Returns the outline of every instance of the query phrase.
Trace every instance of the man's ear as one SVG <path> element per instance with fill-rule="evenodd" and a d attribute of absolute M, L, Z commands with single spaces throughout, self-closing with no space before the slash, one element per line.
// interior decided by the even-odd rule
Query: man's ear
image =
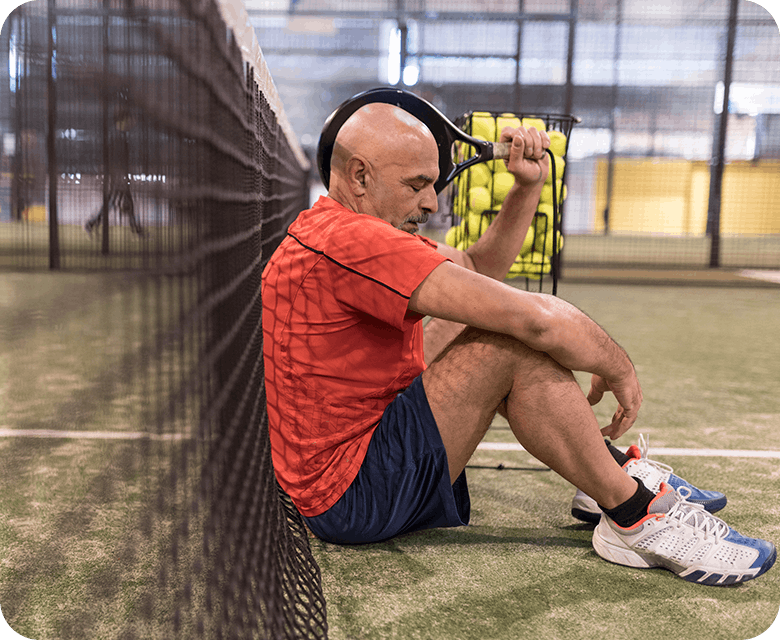
<path fill-rule="evenodd" d="M 349 158 L 346 164 L 346 169 L 345 173 L 349 187 L 356 196 L 363 196 L 366 190 L 366 177 L 370 170 L 369 166 L 366 160 L 356 155 Z"/>

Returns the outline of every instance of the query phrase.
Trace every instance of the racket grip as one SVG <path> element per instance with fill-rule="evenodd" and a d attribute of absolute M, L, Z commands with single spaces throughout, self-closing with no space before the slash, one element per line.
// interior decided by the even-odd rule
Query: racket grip
<path fill-rule="evenodd" d="M 497 142 L 493 144 L 493 158 L 496 159 L 508 160 L 510 156 L 511 142 Z"/>

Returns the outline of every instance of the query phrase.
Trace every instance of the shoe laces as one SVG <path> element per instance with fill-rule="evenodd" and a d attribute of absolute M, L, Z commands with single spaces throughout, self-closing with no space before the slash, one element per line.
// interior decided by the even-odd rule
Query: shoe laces
<path fill-rule="evenodd" d="M 691 496 L 691 491 L 688 487 L 682 486 L 675 490 L 677 500 L 668 512 L 657 514 L 675 522 L 675 528 L 680 528 L 685 525 L 691 526 L 696 530 L 701 531 L 705 541 L 712 535 L 716 544 L 729 533 L 730 528 L 724 521 L 709 513 L 699 504 L 692 503 L 687 500 Z"/>
<path fill-rule="evenodd" d="M 649 446 L 650 438 L 649 434 L 645 435 L 640 433 L 638 440 L 638 445 L 641 455 L 639 462 L 652 468 L 662 474 L 661 482 L 667 482 L 673 471 L 672 467 L 663 463 L 653 460 L 648 459 Z"/>

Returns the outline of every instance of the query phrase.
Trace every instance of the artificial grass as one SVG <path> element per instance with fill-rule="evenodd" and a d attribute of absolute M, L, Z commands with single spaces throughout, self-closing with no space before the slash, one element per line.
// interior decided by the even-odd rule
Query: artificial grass
<path fill-rule="evenodd" d="M 472 521 L 467 527 L 419 532 L 383 543 L 354 547 L 338 547 L 315 539 L 311 543 L 322 572 L 332 640 L 437 639 L 475 640 L 541 638 L 561 640 L 641 639 L 648 636 L 700 640 L 747 640 L 765 631 L 776 618 L 780 601 L 780 574 L 772 570 L 755 581 L 727 589 L 690 584 L 662 569 L 638 570 L 611 564 L 597 557 L 590 544 L 593 527 L 571 518 L 569 511 L 574 489 L 556 474 L 539 470 L 468 470 L 472 499 Z M 700 480 L 701 486 L 726 490 L 731 502 L 722 513 L 729 523 L 745 533 L 780 541 L 780 510 L 777 499 L 777 461 L 716 458 L 700 461 L 688 458 L 676 469 Z M 478 452 L 472 460 L 473 465 L 534 468 L 534 460 L 524 452 Z"/>
<path fill-rule="evenodd" d="M 525 452 L 476 451 L 468 473 L 472 499 L 472 521 L 468 527 L 411 534 L 382 544 L 343 548 L 313 540 L 314 554 L 322 569 L 332 640 L 427 639 L 500 640 L 512 638 L 588 639 L 660 637 L 698 639 L 748 640 L 764 632 L 775 621 L 780 605 L 780 577 L 777 567 L 756 580 L 735 587 L 721 588 L 689 584 L 663 569 L 637 570 L 610 564 L 600 559 L 591 548 L 592 527 L 579 523 L 568 514 L 574 488 L 555 474 L 538 470 L 539 465 Z M 645 400 L 635 427 L 617 443 L 628 447 L 640 431 L 651 434 L 651 446 L 667 447 L 780 450 L 780 401 L 775 391 L 780 342 L 772 340 L 780 307 L 780 289 L 683 288 L 650 286 L 562 285 L 558 293 L 602 324 L 630 353 L 641 379 Z M 776 459 L 676 457 L 664 460 L 699 487 L 726 491 L 730 502 L 720 515 L 741 533 L 780 542 L 780 473 Z M 500 417 L 484 440 L 498 442 L 514 440 Z M 601 423 L 606 425 L 615 409 L 614 400 L 607 398 L 594 408 Z M 584 389 L 590 377 L 577 374 Z M 513 470 L 490 469 L 500 464 Z"/>
<path fill-rule="evenodd" d="M 469 474 L 472 497 L 472 525 L 413 534 L 379 545 L 343 548 L 311 540 L 322 574 L 332 640 L 406 639 L 601 638 L 643 638 L 650 633 L 668 638 L 743 640 L 757 636 L 775 619 L 780 601 L 780 569 L 774 568 L 757 580 L 730 589 L 691 585 L 662 570 L 634 570 L 605 563 L 590 549 L 591 528 L 569 517 L 572 487 L 522 452 L 477 451 Z M 171 560 L 159 556 L 170 549 L 170 519 L 143 517 L 161 512 L 156 500 L 178 444 L 21 438 L 0 439 L 0 606 L 11 627 L 34 640 L 124 637 L 130 619 L 147 621 L 126 638 L 173 638 L 164 618 L 177 604 L 179 575 L 161 576 L 161 569 L 176 570 Z M 559 293 L 600 321 L 633 356 L 646 398 L 635 429 L 617 444 L 628 446 L 640 431 L 650 433 L 653 446 L 780 450 L 780 405 L 775 388 L 780 346 L 773 338 L 780 309 L 780 289 L 624 287 L 562 283 Z M 0 277 L 0 332 L 8 339 L 0 343 L 0 417 L 4 427 L 135 431 L 150 385 L 165 382 L 165 369 L 129 380 L 115 364 L 124 341 L 133 335 L 116 332 L 143 317 L 144 300 L 151 299 L 155 313 L 165 320 L 179 305 L 161 283 L 148 284 L 135 295 L 121 276 L 14 273 Z M 726 491 L 730 501 L 722 516 L 738 530 L 780 543 L 777 460 L 690 457 L 664 460 L 697 485 Z M 511 442 L 512 436 L 498 421 L 487 439 Z M 603 423 L 615 406 L 607 399 L 595 409 Z M 197 547 L 198 528 L 192 523 L 193 544 Z"/>

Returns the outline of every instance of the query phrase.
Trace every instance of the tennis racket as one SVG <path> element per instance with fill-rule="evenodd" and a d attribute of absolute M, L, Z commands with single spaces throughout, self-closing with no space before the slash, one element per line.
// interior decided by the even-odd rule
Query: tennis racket
<path fill-rule="evenodd" d="M 391 88 L 376 88 L 358 94 L 341 104 L 326 120 L 319 141 L 317 153 L 317 162 L 320 176 L 326 188 L 329 188 L 330 166 L 334 144 L 339 130 L 351 115 L 365 105 L 380 102 L 394 105 L 403 109 L 416 117 L 427 126 L 437 141 L 439 152 L 439 178 L 434 184 L 435 191 L 439 193 L 460 173 L 475 164 L 495 159 L 508 159 L 511 146 L 510 142 L 502 143 L 487 142 L 469 135 L 455 125 L 435 107 L 425 100 L 407 91 Z M 474 148 L 474 155 L 459 162 L 454 161 L 455 154 L 453 146 L 456 142 L 464 143 Z"/>

